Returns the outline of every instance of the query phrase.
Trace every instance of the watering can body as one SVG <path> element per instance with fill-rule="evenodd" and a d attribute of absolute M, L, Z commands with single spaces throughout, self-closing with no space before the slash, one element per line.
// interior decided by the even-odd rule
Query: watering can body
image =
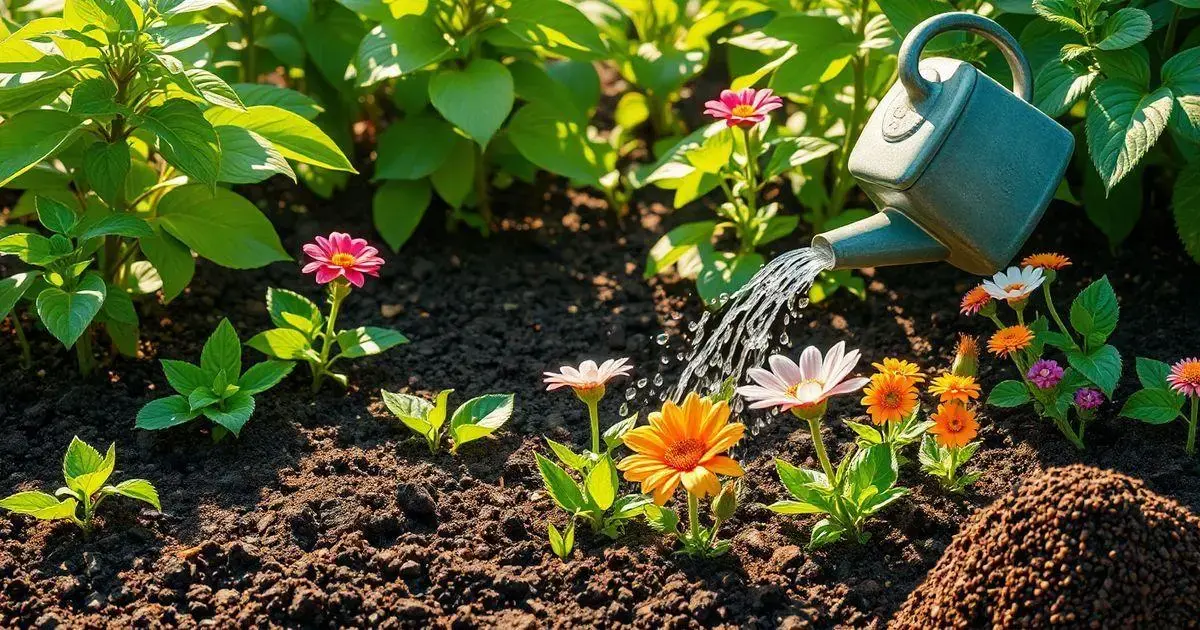
<path fill-rule="evenodd" d="M 900 51 L 900 80 L 890 89 L 868 121 L 849 157 L 849 169 L 869 197 L 883 210 L 876 215 L 815 237 L 812 245 L 833 258 L 833 268 L 856 268 L 943 260 L 972 273 L 987 275 L 1004 268 L 1020 250 L 1052 199 L 1075 147 L 1072 134 L 1029 103 L 1033 86 L 1027 63 L 1013 37 L 989 19 L 966 13 L 952 13 L 931 17 L 912 31 Z M 920 59 L 920 50 L 936 33 L 962 29 L 981 34 L 999 45 L 1013 70 L 1015 94 L 967 63 L 945 58 Z"/>

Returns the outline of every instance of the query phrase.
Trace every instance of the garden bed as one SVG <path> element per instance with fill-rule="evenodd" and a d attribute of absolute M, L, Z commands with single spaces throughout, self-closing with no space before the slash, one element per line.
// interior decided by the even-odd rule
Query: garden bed
<path fill-rule="evenodd" d="M 781 497 L 773 457 L 816 466 L 809 438 L 796 421 L 779 422 L 743 442 L 740 454 L 749 478 L 745 506 L 722 532 L 734 537 L 730 555 L 708 562 L 673 556 L 667 542 L 640 522 L 615 544 L 580 528 L 575 554 L 566 564 L 552 554 L 545 538 L 545 519 L 563 520 L 542 487 L 532 452 L 545 449 L 542 435 L 579 444 L 587 438 L 587 417 L 571 395 L 545 393 L 541 372 L 588 358 L 631 356 L 636 379 L 655 377 L 663 349 L 653 340 L 660 332 L 679 337 L 700 311 L 687 283 L 642 280 L 645 255 L 660 234 L 686 218 L 651 203 L 636 207 L 643 229 L 621 229 L 593 198 L 552 186 L 501 193 L 503 229 L 487 240 L 466 232 L 448 236 L 429 220 L 400 254 L 387 255 L 382 278 L 348 302 L 342 322 L 393 326 L 413 343 L 351 367 L 351 391 L 312 397 L 301 373 L 259 397 L 259 408 L 240 438 L 216 445 L 194 424 L 155 434 L 133 429 L 134 414 L 168 386 L 154 358 L 194 358 L 220 317 L 228 317 L 245 336 L 269 326 L 263 299 L 267 286 L 284 286 L 318 300 L 320 292 L 289 263 L 235 274 L 202 262 L 192 288 L 167 308 L 151 305 L 143 314 L 143 358 L 117 358 L 86 382 L 76 378 L 73 355 L 36 334 L 36 366 L 23 372 L 11 350 L 0 359 L 0 487 L 7 491 L 37 486 L 58 476 L 62 451 L 74 434 L 95 445 L 118 444 L 121 476 L 150 478 L 161 492 L 163 513 L 141 512 L 135 502 L 112 503 L 89 541 L 71 523 L 49 524 L 7 514 L 0 516 L 0 626 L 411 627 L 505 626 L 668 627 L 883 626 L 926 575 L 966 518 L 1041 468 L 1079 462 L 1125 472 L 1193 510 L 1200 510 L 1200 469 L 1182 450 L 1182 428 L 1119 419 L 1111 403 L 1088 433 L 1089 450 L 1078 453 L 1028 408 L 1002 412 L 985 406 L 981 418 L 983 445 L 972 464 L 984 477 L 961 497 L 949 497 L 910 464 L 900 479 L 915 491 L 868 526 L 874 545 L 841 544 L 815 553 L 803 550 L 810 518 L 774 515 L 758 505 Z M 1121 325 L 1113 339 L 1129 363 L 1135 355 L 1171 360 L 1198 352 L 1200 297 L 1192 265 L 1174 241 L 1165 213 L 1150 213 L 1118 256 L 1095 249 L 1099 239 L 1079 209 L 1055 206 L 1026 249 L 1062 251 L 1077 262 L 1060 275 L 1075 291 L 1106 272 L 1122 301 Z M 844 338 L 871 360 L 898 355 L 931 367 L 947 365 L 958 332 L 985 333 L 984 322 L 958 315 L 958 298 L 975 280 L 945 264 L 870 271 L 866 301 L 841 294 L 809 310 L 790 335 L 798 344 L 826 347 Z M 434 455 L 383 408 L 379 389 L 422 394 L 455 387 L 463 397 L 501 391 L 517 393 L 514 418 L 496 437 Z M 360 179 L 334 203 L 265 195 L 267 210 L 293 256 L 314 235 L 337 229 L 369 236 L 369 191 Z M 850 429 L 830 421 L 825 442 L 838 453 L 854 438 Z M 981 368 L 985 392 L 1012 368 L 987 357 Z M 623 382 L 601 406 L 605 425 L 616 419 Z M 834 406 L 859 414 L 856 397 L 845 397 Z M 1132 391 L 1136 380 L 1128 368 L 1121 391 Z"/>

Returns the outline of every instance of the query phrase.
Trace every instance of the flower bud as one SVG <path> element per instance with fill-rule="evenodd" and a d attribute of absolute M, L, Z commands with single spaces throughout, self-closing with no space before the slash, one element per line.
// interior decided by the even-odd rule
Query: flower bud
<path fill-rule="evenodd" d="M 725 521 L 731 518 L 736 512 L 738 505 L 738 485 L 736 481 L 730 480 L 724 484 L 721 491 L 714 499 L 712 503 L 712 513 L 715 519 L 719 521 Z"/>
<path fill-rule="evenodd" d="M 977 343 L 974 337 L 969 335 L 960 335 L 955 357 L 952 366 L 951 373 L 957 376 L 968 376 L 973 377 L 977 375 L 978 367 L 978 360 L 979 352 Z"/>
<path fill-rule="evenodd" d="M 824 416 L 827 410 L 827 400 L 823 400 L 818 403 L 808 405 L 792 407 L 789 411 L 796 417 L 805 420 L 819 420 Z"/>

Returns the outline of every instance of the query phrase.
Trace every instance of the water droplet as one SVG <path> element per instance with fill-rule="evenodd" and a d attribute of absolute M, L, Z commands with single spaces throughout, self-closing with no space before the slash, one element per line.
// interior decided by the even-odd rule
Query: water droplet
<path fill-rule="evenodd" d="M 637 394 L 637 390 L 632 387 L 625 390 L 624 396 L 627 401 L 631 401 L 635 398 Z"/>
<path fill-rule="evenodd" d="M 660 359 L 660 363 L 663 365 L 667 365 L 670 363 L 670 359 L 668 355 L 663 355 Z"/>
<path fill-rule="evenodd" d="M 667 398 L 668 394 L 665 390 L 659 394 L 658 399 L 661 402 L 665 402 Z"/>
<path fill-rule="evenodd" d="M 699 324 L 697 321 L 693 321 L 688 323 L 688 330 L 692 332 L 695 332 L 699 326 Z"/>
<path fill-rule="evenodd" d="M 655 376 L 653 382 L 656 387 L 661 387 L 664 382 L 664 376 L 660 373 Z"/>
<path fill-rule="evenodd" d="M 642 378 L 637 381 L 637 386 L 640 390 L 641 389 L 645 388 L 649 382 L 647 378 Z"/>
<path fill-rule="evenodd" d="M 658 345 L 662 346 L 666 345 L 669 341 L 669 336 L 665 333 L 661 333 L 655 337 L 655 340 Z"/>
<path fill-rule="evenodd" d="M 791 343 L 788 333 L 784 332 L 780 335 L 779 340 L 780 344 L 790 347 Z"/>
<path fill-rule="evenodd" d="M 680 352 L 675 355 L 676 362 L 677 361 L 683 361 L 684 359 L 684 352 Z"/>
<path fill-rule="evenodd" d="M 619 410 L 619 415 L 623 417 L 623 418 L 629 415 L 630 411 L 629 405 L 626 403 L 621 406 Z"/>

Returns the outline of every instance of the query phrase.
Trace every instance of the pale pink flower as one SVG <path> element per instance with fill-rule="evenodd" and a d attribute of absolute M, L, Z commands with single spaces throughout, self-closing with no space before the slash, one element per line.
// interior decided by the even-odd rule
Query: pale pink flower
<path fill-rule="evenodd" d="M 314 260 L 303 267 L 302 273 L 316 273 L 316 281 L 320 284 L 326 284 L 342 276 L 356 287 L 362 287 L 365 279 L 363 275 L 378 277 L 378 270 L 384 263 L 376 248 L 369 246 L 365 239 L 351 237 L 346 233 L 332 232 L 328 238 L 317 236 L 314 243 L 305 244 L 302 250 Z"/>
<path fill-rule="evenodd" d="M 565 387 L 570 387 L 578 393 L 592 391 L 604 387 L 606 383 L 616 377 L 629 375 L 633 367 L 628 365 L 629 358 L 612 359 L 608 360 L 598 366 L 595 361 L 589 360 L 585 361 L 577 368 L 569 366 L 562 366 L 558 372 L 544 372 L 547 391 L 553 391 Z"/>
<path fill-rule="evenodd" d="M 756 409 L 779 407 L 785 411 L 798 407 L 811 407 L 822 403 L 831 396 L 850 393 L 859 390 L 869 382 L 868 378 L 857 377 L 845 380 L 861 358 L 858 349 L 846 353 L 844 340 L 832 347 L 824 357 L 816 347 L 810 346 L 803 351 L 799 364 L 782 355 L 771 356 L 769 362 L 771 369 L 753 368 L 748 371 L 749 376 L 758 384 L 739 387 L 737 391 L 751 403 L 750 407 Z"/>
<path fill-rule="evenodd" d="M 722 91 L 718 100 L 710 100 L 705 103 L 705 109 L 704 113 L 718 119 L 725 120 L 728 127 L 738 126 L 748 128 L 764 121 L 768 112 L 782 107 L 782 99 L 773 95 L 771 89 L 756 90 L 752 88 L 745 88 L 736 92 L 729 90 Z"/>

